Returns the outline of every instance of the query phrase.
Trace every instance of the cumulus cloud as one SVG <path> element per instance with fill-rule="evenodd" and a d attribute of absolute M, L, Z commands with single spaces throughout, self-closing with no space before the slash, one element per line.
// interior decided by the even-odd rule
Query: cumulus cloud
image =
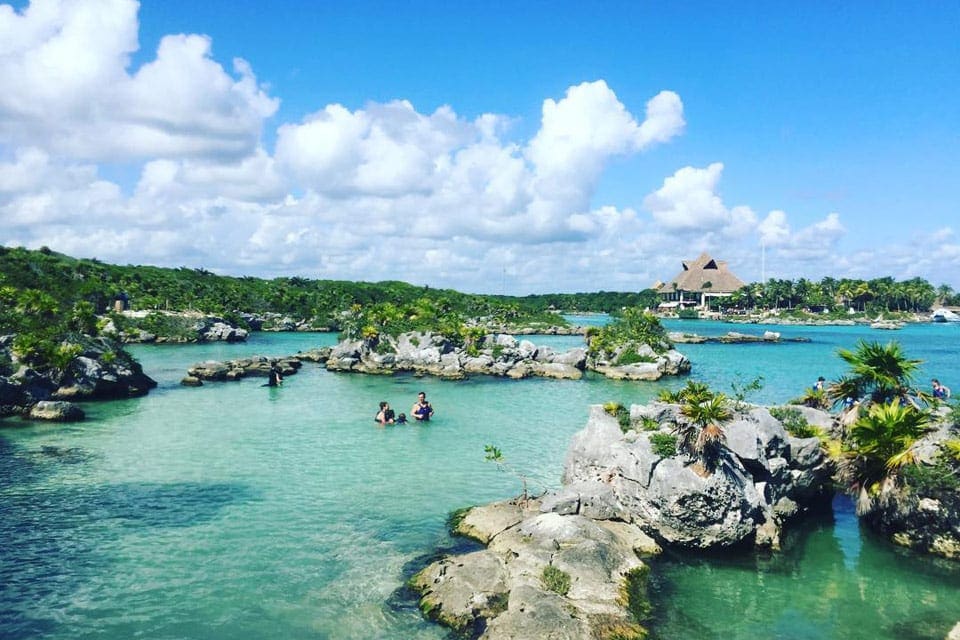
<path fill-rule="evenodd" d="M 280 126 L 275 159 L 297 184 L 329 198 L 338 198 L 345 209 L 363 202 L 367 218 L 381 223 L 390 218 L 401 221 L 415 235 L 435 238 L 462 235 L 490 240 L 518 240 L 531 243 L 581 239 L 595 234 L 599 228 L 588 210 L 600 173 L 613 156 L 636 152 L 679 134 L 683 127 L 682 104 L 677 94 L 662 92 L 648 102 L 646 119 L 639 124 L 603 80 L 571 87 L 560 101 L 544 100 L 540 130 L 526 146 L 499 139 L 508 119 L 490 113 L 468 122 L 446 105 L 427 115 L 419 114 L 408 101 L 374 104 L 352 112 L 341 105 L 330 105 L 297 123 Z"/>
<path fill-rule="evenodd" d="M 211 57 L 209 38 L 193 35 L 166 36 L 161 40 L 155 60 L 130 73 L 130 55 L 137 50 L 137 3 L 130 0 L 95 0 L 81 1 L 35 0 L 19 14 L 8 5 L 0 5 L 0 134 L 8 144 L 33 146 L 79 158 L 109 160 L 158 157 L 240 157 L 256 149 L 263 121 L 275 112 L 279 102 L 261 91 L 248 64 L 239 58 L 233 62 L 233 76 Z"/>
<path fill-rule="evenodd" d="M 260 139 L 263 123 L 277 111 L 278 99 L 267 94 L 250 65 L 239 58 L 226 65 L 214 59 L 210 38 L 195 34 L 165 35 L 152 58 L 137 68 L 130 63 L 138 48 L 137 4 L 131 0 L 35 0 L 21 12 L 0 4 L 0 218 L 6 245 L 48 246 L 71 254 L 121 262 L 200 266 L 220 272 L 371 280 L 394 279 L 475 291 L 518 293 L 553 290 L 640 289 L 674 274 L 682 261 L 707 250 L 726 260 L 745 278 L 762 242 L 787 278 L 811 270 L 857 270 L 859 257 L 840 251 L 845 231 L 836 212 L 820 220 L 790 219 L 785 211 L 772 211 L 761 220 L 747 204 L 726 205 L 720 191 L 723 163 L 682 167 L 656 185 L 637 181 L 639 193 L 651 191 L 637 210 L 597 199 L 598 184 L 611 161 L 647 151 L 684 133 L 684 104 L 676 93 L 661 90 L 643 105 L 626 105 L 603 80 L 580 83 L 543 100 L 537 131 L 527 139 L 510 139 L 512 116 L 488 113 L 467 119 L 447 105 L 424 114 L 404 98 L 351 110 L 340 104 L 321 105 L 299 122 L 279 123 L 272 150 Z M 878 259 L 890 261 L 901 272 L 960 261 L 960 245 L 943 229 L 930 252 L 909 244 L 886 248 Z"/>
<path fill-rule="evenodd" d="M 729 236 L 739 237 L 751 232 L 756 225 L 756 216 L 750 208 L 744 205 L 728 208 L 717 193 L 717 187 L 725 165 L 716 161 L 703 169 L 688 166 L 680 169 L 665 179 L 661 188 L 647 196 L 643 202 L 644 208 L 650 211 L 655 221 L 665 229 L 678 232 L 719 233 Z"/>

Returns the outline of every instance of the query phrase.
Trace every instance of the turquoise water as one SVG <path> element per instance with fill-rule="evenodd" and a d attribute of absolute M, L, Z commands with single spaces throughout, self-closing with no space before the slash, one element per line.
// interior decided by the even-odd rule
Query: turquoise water
<path fill-rule="evenodd" d="M 137 346 L 135 353 L 160 386 L 144 399 L 85 405 L 90 419 L 76 425 L 39 425 L 6 420 L 0 442 L 0 638 L 445 638 L 445 630 L 424 622 L 401 584 L 430 552 L 453 545 L 444 528 L 450 509 L 518 494 L 520 481 L 483 460 L 483 445 L 496 443 L 510 462 L 542 486 L 557 486 L 569 437 L 584 426 L 588 404 L 617 399 L 625 404 L 648 401 L 662 388 L 683 383 L 618 383 L 589 376 L 583 381 L 475 379 L 458 383 L 410 376 L 378 377 L 330 373 L 309 362 L 280 389 L 265 388 L 259 379 L 184 388 L 178 384 L 187 367 L 197 361 L 254 354 L 283 355 L 334 341 L 330 335 L 268 334 L 241 345 Z M 657 563 L 658 637 L 939 638 L 960 616 L 957 567 L 904 553 L 860 531 L 843 502 L 834 516 L 806 528 L 787 552 L 770 558 L 666 559 Z M 772 345 L 681 345 L 694 362 L 694 376 L 725 390 L 736 375 L 747 381 L 762 373 L 766 386 L 750 399 L 777 403 L 796 395 L 819 375 L 834 376 L 843 369 L 833 352 L 861 337 L 901 340 L 910 356 L 927 359 L 920 381 L 935 375 L 957 390 L 957 327 L 926 325 L 890 333 L 858 328 L 780 328 L 784 336 L 808 336 L 811 343 Z M 424 390 L 438 412 L 431 424 L 379 428 L 372 419 L 381 398 L 407 414 L 418 390 Z M 739 328 L 701 321 L 683 321 L 681 327 L 707 335 Z M 558 349 L 581 343 L 577 336 L 535 338 Z"/>

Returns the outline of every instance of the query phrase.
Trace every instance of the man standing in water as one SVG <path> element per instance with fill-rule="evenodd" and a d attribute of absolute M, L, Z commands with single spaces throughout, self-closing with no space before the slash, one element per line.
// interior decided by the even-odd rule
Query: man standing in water
<path fill-rule="evenodd" d="M 419 392 L 417 401 L 413 406 L 411 410 L 412 416 L 418 421 L 429 421 L 432 416 L 434 411 L 430 403 L 426 400 L 425 393 L 421 391 Z"/>

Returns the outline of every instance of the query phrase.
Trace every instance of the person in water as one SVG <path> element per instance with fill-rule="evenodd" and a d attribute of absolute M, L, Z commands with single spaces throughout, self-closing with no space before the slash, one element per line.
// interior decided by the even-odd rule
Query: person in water
<path fill-rule="evenodd" d="M 949 388 L 940 383 L 938 379 L 932 379 L 932 394 L 935 399 L 940 400 L 948 400 L 951 396 L 951 392 Z"/>
<path fill-rule="evenodd" d="M 425 392 L 419 392 L 417 402 L 412 406 L 411 413 L 415 420 L 420 421 L 429 421 L 434 413 L 432 406 L 426 399 Z"/>
<path fill-rule="evenodd" d="M 396 423 L 397 424 L 406 424 L 407 422 L 407 418 L 405 413 L 401 413 L 397 416 Z"/>
<path fill-rule="evenodd" d="M 395 413 L 390 407 L 389 403 L 385 401 L 381 401 L 379 405 L 380 410 L 376 415 L 375 419 L 380 425 L 395 424 Z"/>
<path fill-rule="evenodd" d="M 268 381 L 267 386 L 273 387 L 282 386 L 283 380 L 282 373 L 276 365 L 272 365 L 270 371 L 268 375 Z"/>

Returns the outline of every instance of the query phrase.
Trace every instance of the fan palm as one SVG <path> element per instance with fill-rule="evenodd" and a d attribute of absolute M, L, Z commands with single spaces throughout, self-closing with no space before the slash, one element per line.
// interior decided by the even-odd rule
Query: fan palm
<path fill-rule="evenodd" d="M 708 395 L 704 397 L 694 397 L 685 401 L 681 408 L 681 412 L 690 421 L 677 424 L 673 431 L 678 438 L 678 447 L 696 460 L 709 473 L 715 469 L 719 460 L 719 455 L 725 442 L 725 433 L 721 424 L 733 418 L 726 396 L 721 393 L 712 394 L 707 390 Z"/>
<path fill-rule="evenodd" d="M 910 386 L 912 378 L 922 361 L 907 358 L 898 342 L 891 342 L 885 345 L 879 343 L 859 340 L 855 350 L 840 349 L 837 354 L 850 366 L 850 375 L 837 381 L 832 387 L 830 394 L 834 399 L 842 399 L 846 397 L 856 397 L 860 394 L 870 394 L 870 400 L 876 403 L 886 403 L 898 398 L 907 399 L 909 395 L 916 395 Z"/>
<path fill-rule="evenodd" d="M 909 404 L 902 404 L 898 398 L 888 403 L 872 405 L 865 415 L 861 416 L 851 427 L 848 447 L 844 454 L 845 460 L 841 470 L 841 477 L 853 487 L 861 489 L 861 502 L 886 482 L 893 480 L 899 470 L 906 465 L 916 463 L 916 458 L 912 446 L 927 429 L 930 415 Z M 861 509 L 868 505 L 860 504 Z"/>

